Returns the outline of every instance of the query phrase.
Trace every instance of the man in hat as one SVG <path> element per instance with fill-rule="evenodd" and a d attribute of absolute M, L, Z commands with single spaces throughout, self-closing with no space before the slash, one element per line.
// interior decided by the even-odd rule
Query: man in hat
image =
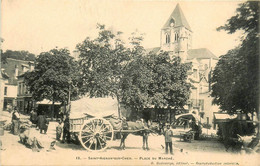
<path fill-rule="evenodd" d="M 170 128 L 170 124 L 168 123 L 166 123 L 166 125 L 167 129 L 164 131 L 165 143 L 166 150 L 166 154 L 168 154 L 168 148 L 170 148 L 170 153 L 173 154 L 172 146 L 172 142 L 173 132 Z"/>

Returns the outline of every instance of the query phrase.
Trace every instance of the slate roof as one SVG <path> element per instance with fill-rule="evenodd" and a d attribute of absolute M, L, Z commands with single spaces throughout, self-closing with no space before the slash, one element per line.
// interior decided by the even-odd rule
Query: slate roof
<path fill-rule="evenodd" d="M 8 83 L 9 84 L 13 85 L 17 85 L 17 79 L 15 75 L 15 68 L 19 69 L 18 70 L 18 75 L 21 75 L 23 72 L 22 66 L 26 66 L 30 63 L 31 63 L 30 61 L 16 60 L 18 59 L 7 58 L 7 63 L 2 63 L 2 66 L 1 66 L 5 73 L 9 76 Z"/>
<path fill-rule="evenodd" d="M 3 70 L 1 70 L 1 75 L 3 79 L 9 79 L 9 77 L 7 73 Z"/>
<path fill-rule="evenodd" d="M 208 59 L 212 58 L 213 59 L 218 60 L 218 56 L 217 58 L 211 51 L 206 48 L 201 48 L 197 49 L 192 49 L 188 50 L 187 54 L 188 52 L 187 60 L 188 58 L 188 60 L 196 58 L 197 59 Z"/>
<path fill-rule="evenodd" d="M 155 54 L 156 54 L 160 51 L 161 47 L 153 47 L 155 48 L 150 48 L 146 49 L 146 53 L 150 53 L 151 52 Z"/>
<path fill-rule="evenodd" d="M 177 4 L 175 9 L 174 10 L 171 14 L 169 18 L 165 24 L 164 23 L 163 29 L 168 28 L 170 26 L 170 22 L 172 18 L 175 20 L 175 25 L 176 27 L 180 26 L 184 26 L 185 27 L 191 31 L 191 28 L 182 11 L 179 4 Z"/>

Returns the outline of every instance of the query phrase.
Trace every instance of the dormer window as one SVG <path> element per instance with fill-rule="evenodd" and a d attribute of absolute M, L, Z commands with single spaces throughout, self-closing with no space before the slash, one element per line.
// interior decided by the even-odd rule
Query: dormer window
<path fill-rule="evenodd" d="M 172 19 L 170 21 L 170 27 L 174 27 L 175 25 L 175 21 L 176 20 Z"/>

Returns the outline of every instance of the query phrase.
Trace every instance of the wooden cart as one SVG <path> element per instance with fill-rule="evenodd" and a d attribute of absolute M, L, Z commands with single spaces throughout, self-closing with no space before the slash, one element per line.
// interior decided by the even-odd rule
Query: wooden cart
<path fill-rule="evenodd" d="M 131 133 L 141 131 L 139 130 L 121 130 L 113 128 L 113 126 L 109 120 L 113 117 L 117 117 L 118 113 L 118 107 L 117 103 L 114 99 L 108 98 L 96 98 L 92 99 L 88 98 L 84 98 L 77 101 L 71 103 L 70 126 L 70 132 L 77 136 L 82 146 L 86 149 L 90 151 L 101 151 L 107 148 L 110 142 L 114 140 L 114 135 L 120 132 L 126 132 Z M 77 115 L 73 115 L 74 112 L 81 113 Z"/>
<path fill-rule="evenodd" d="M 192 142 L 190 141 L 194 140 L 194 136 L 195 132 L 193 131 L 187 131 L 189 132 L 180 133 L 180 142 L 182 140 L 186 142 Z"/>

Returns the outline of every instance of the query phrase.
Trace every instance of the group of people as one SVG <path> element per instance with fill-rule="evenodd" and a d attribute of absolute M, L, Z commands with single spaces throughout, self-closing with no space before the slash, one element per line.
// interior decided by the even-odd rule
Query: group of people
<path fill-rule="evenodd" d="M 56 128 L 56 140 L 61 141 L 63 144 L 66 140 L 66 142 L 70 143 L 69 123 L 69 118 L 67 115 L 63 120 L 63 115 L 58 121 L 59 123 L 57 127 Z M 49 123 L 48 117 L 46 116 L 44 112 L 38 116 L 36 111 L 33 109 L 31 113 L 30 119 L 32 123 L 36 124 L 36 129 L 37 127 L 40 131 L 40 133 L 42 133 L 46 134 L 48 129 Z"/>
<path fill-rule="evenodd" d="M 34 109 L 32 109 L 30 117 L 31 122 L 34 124 L 36 124 L 36 128 L 38 128 L 39 129 L 41 134 L 43 134 L 43 131 L 45 135 L 46 134 L 48 129 L 49 123 L 48 117 L 47 116 L 44 112 L 42 113 L 38 116 L 36 110 Z"/>
<path fill-rule="evenodd" d="M 43 113 L 38 116 L 36 111 L 33 108 L 30 115 L 30 121 L 37 126 L 35 127 L 39 129 L 41 134 L 44 132 L 44 134 L 46 134 L 48 129 L 49 121 L 47 118 L 49 118 L 44 114 L 46 113 Z M 16 135 L 19 134 L 20 124 L 20 114 L 15 106 L 13 109 L 13 111 L 11 111 L 12 116 L 11 121 L 12 123 L 11 132 Z"/>

